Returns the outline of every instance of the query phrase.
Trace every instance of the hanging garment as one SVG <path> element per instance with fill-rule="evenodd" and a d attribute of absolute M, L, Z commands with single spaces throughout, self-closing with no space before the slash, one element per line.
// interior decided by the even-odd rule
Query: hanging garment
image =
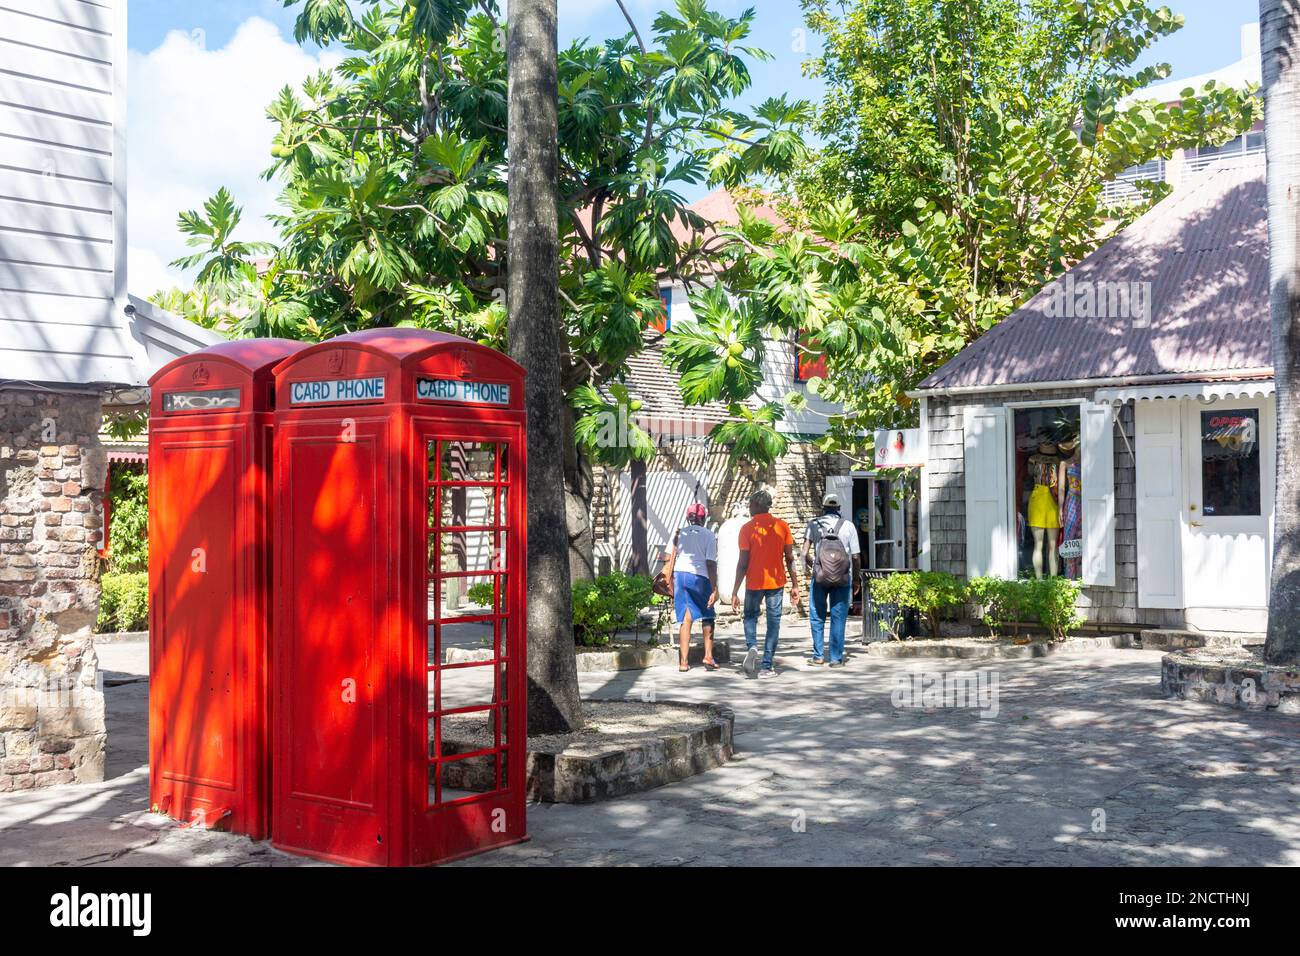
<path fill-rule="evenodd" d="M 1029 459 L 1035 486 L 1042 486 L 1052 489 L 1056 488 L 1058 481 L 1058 469 L 1059 463 L 1058 459 L 1036 455 Z"/>
<path fill-rule="evenodd" d="M 1063 531 L 1062 535 L 1063 541 L 1081 539 L 1081 473 L 1079 460 L 1075 459 L 1066 469 L 1066 491 L 1062 519 Z M 1076 579 L 1080 576 L 1081 558 L 1075 557 L 1065 559 L 1065 572 L 1067 578 Z"/>
<path fill-rule="evenodd" d="M 1031 528 L 1057 529 L 1061 526 L 1055 496 L 1052 490 L 1045 485 L 1039 484 L 1034 487 L 1030 497 L 1028 509 L 1028 523 Z"/>

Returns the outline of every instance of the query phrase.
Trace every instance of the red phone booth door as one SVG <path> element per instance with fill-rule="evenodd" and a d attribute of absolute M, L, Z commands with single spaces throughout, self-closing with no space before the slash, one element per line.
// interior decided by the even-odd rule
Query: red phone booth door
<path fill-rule="evenodd" d="M 166 720 L 153 721 L 161 778 L 153 792 L 163 811 L 201 826 L 214 825 L 235 800 L 241 750 L 252 744 L 243 739 L 243 714 L 251 702 L 240 699 L 246 685 L 239 672 L 247 664 L 238 652 L 235 631 L 239 612 L 233 609 L 238 562 L 233 552 L 235 537 L 247 535 L 240 525 L 247 513 L 241 505 L 240 483 L 250 464 L 245 428 L 220 427 L 205 435 L 167 435 L 161 428 L 152 445 L 150 505 L 154 514 L 152 550 L 162 558 L 161 577 L 155 593 L 163 597 L 153 612 L 153 686 L 169 688 L 171 701 Z"/>
<path fill-rule="evenodd" d="M 392 478 L 386 446 L 389 425 L 386 419 L 339 419 L 282 423 L 277 438 L 277 467 L 289 500 L 281 498 L 278 516 L 282 538 L 278 571 L 283 614 L 277 619 L 276 698 L 283 735 L 293 743 L 286 764 L 277 765 L 274 840 L 290 848 L 303 847 L 341 861 L 382 862 L 388 849 L 386 794 L 387 753 L 385 636 L 388 583 L 392 574 L 393 549 L 389 541 Z"/>
<path fill-rule="evenodd" d="M 429 766 L 426 807 L 440 831 L 438 856 L 445 859 L 503 842 L 509 814 L 521 816 L 510 832 L 521 837 L 524 743 L 523 675 L 514 668 L 524 620 L 513 610 L 520 603 L 515 590 L 524 583 L 515 563 L 522 564 L 513 536 L 521 514 L 509 491 L 515 428 L 480 426 L 473 441 L 433 431 L 423 435 L 428 464 L 426 491 L 427 542 L 426 603 L 427 612 Z"/>

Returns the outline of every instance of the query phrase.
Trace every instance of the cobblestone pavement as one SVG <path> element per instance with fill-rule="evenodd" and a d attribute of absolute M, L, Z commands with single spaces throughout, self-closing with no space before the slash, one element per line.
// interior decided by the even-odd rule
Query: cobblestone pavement
<path fill-rule="evenodd" d="M 781 676 L 771 681 L 747 680 L 738 667 L 681 674 L 670 668 L 582 676 L 584 695 L 710 701 L 731 705 L 736 714 L 736 758 L 725 767 L 656 791 L 588 806 L 544 805 L 530 809 L 531 842 L 473 858 L 463 865 L 696 864 L 839 864 L 1184 865 L 1300 864 L 1300 721 L 1272 714 L 1253 714 L 1164 699 L 1159 692 L 1159 653 L 1127 650 L 1059 654 L 1045 659 L 997 662 L 997 716 L 981 717 L 978 709 L 894 707 L 890 692 L 920 664 L 936 675 L 977 667 L 979 662 L 854 659 L 844 670 L 807 669 L 790 647 Z M 109 687 L 109 779 L 103 783 L 0 796 L 0 864 L 295 865 L 305 862 L 230 834 L 184 830 L 147 812 L 144 723 L 147 683 L 139 681 Z M 141 673 L 139 647 L 101 652 L 111 682 Z"/>

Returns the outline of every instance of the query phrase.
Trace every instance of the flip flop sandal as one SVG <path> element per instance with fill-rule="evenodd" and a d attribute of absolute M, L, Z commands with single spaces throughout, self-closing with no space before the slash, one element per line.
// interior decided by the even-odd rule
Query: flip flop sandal
<path fill-rule="evenodd" d="M 706 658 L 702 662 L 706 669 L 711 671 L 719 669 L 719 665 L 712 659 Z"/>

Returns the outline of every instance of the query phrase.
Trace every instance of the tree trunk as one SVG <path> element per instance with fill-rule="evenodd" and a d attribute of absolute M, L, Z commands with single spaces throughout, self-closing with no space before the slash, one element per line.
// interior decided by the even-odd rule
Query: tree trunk
<path fill-rule="evenodd" d="M 1295 388 L 1300 379 L 1300 212 L 1300 61 L 1300 0 L 1260 0 L 1261 57 L 1265 111 L 1272 346 L 1276 385 L 1277 430 L 1275 532 L 1265 659 L 1271 663 L 1300 663 L 1300 408 L 1296 404 Z"/>
<path fill-rule="evenodd" d="M 572 581 L 591 580 L 595 577 L 594 532 L 591 517 L 591 510 L 594 491 L 594 478 L 590 461 L 578 446 L 574 437 L 576 414 L 571 406 L 567 406 L 565 418 L 565 489 L 570 573 Z"/>
<path fill-rule="evenodd" d="M 558 299 L 557 144 L 557 55 L 556 0 L 511 0 L 508 13 L 508 330 L 510 355 L 526 369 L 525 404 L 528 415 L 528 480 L 527 629 L 528 725 L 530 734 L 564 733 L 583 725 L 577 674 L 572 619 L 564 479 L 564 421 L 567 404 L 562 390 L 559 346 L 563 342 Z"/>
<path fill-rule="evenodd" d="M 626 570 L 631 574 L 648 575 L 650 568 L 650 556 L 648 550 L 648 534 L 647 467 L 646 462 L 636 458 L 630 464 L 630 516 L 620 516 L 620 520 L 631 520 L 631 549 L 630 562 Z"/>

